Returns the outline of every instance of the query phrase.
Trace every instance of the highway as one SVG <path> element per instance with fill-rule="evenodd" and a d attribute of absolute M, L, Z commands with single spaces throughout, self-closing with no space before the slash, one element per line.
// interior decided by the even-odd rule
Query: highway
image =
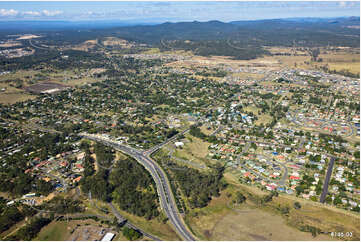
<path fill-rule="evenodd" d="M 194 241 L 195 239 L 191 233 L 186 227 L 182 219 L 175 202 L 169 182 L 165 173 L 158 164 L 149 157 L 149 155 L 168 143 L 177 138 L 177 136 L 185 133 L 189 131 L 189 128 L 176 135 L 164 142 L 158 145 L 147 151 L 139 151 L 136 149 L 121 144 L 115 141 L 110 140 L 104 137 L 94 135 L 86 134 L 80 134 L 82 137 L 97 141 L 112 147 L 117 150 L 121 151 L 137 160 L 141 164 L 149 171 L 153 178 L 156 184 L 161 207 L 173 225 L 180 236 L 185 240 L 190 241 Z"/>
<path fill-rule="evenodd" d="M 335 157 L 331 157 L 330 160 L 330 161 L 326 175 L 323 187 L 323 189 L 322 193 L 320 197 L 320 203 L 324 203 L 328 192 L 328 187 L 329 183 L 333 168 L 335 160 Z"/>
<path fill-rule="evenodd" d="M 47 48 L 37 46 L 32 43 L 32 39 L 29 39 L 29 44 L 33 47 L 38 49 L 47 50 L 49 49 Z"/>

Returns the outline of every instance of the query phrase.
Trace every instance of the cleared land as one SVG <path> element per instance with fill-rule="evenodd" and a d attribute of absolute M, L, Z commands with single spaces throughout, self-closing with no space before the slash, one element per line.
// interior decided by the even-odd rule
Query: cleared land
<path fill-rule="evenodd" d="M 96 78 L 91 75 L 102 72 L 106 69 L 99 68 L 95 68 L 88 71 L 70 70 L 63 71 L 51 70 L 36 71 L 32 70 L 21 70 L 3 75 L 0 76 L 0 103 L 8 104 L 12 104 L 17 102 L 35 98 L 36 96 L 32 95 L 45 90 L 57 88 L 62 89 L 66 87 L 74 87 L 96 82 L 104 80 L 101 78 Z M 52 83 L 50 86 L 43 83 Z"/>
<path fill-rule="evenodd" d="M 191 58 L 186 60 L 177 61 L 167 64 L 167 66 L 192 68 L 197 67 L 214 67 L 223 64 L 228 65 L 234 68 L 255 67 L 262 69 L 265 68 L 275 70 L 281 69 L 286 67 L 289 68 L 298 68 L 314 70 L 327 65 L 330 70 L 337 70 L 335 71 L 347 70 L 354 74 L 358 74 L 360 71 L 360 58 L 359 49 L 340 48 L 320 48 L 320 54 L 318 58 L 323 60 L 319 62 L 311 61 L 311 57 L 309 53 L 309 50 L 301 48 L 285 47 L 266 47 L 266 49 L 272 53 L 272 56 L 265 56 L 250 60 L 233 60 L 232 58 L 225 56 L 214 56 L 208 57 L 189 55 Z M 236 73 L 235 75 L 241 78 L 262 78 L 262 74 L 254 74 L 245 72 L 243 73 Z M 153 49 L 151 53 L 158 53 L 158 49 Z"/>
<path fill-rule="evenodd" d="M 0 103 L 7 104 L 13 104 L 17 102 L 25 101 L 26 100 L 33 99 L 37 96 L 31 95 L 24 93 L 18 92 L 20 93 L 0 93 Z"/>
<path fill-rule="evenodd" d="M 35 240 L 42 241 L 56 241 L 77 240 L 90 240 L 95 239 L 100 240 L 103 235 L 98 233 L 104 228 L 105 230 L 107 227 L 93 220 L 90 219 L 86 220 L 72 220 L 68 222 L 66 221 L 54 221 L 52 222 L 41 230 Z"/>
<path fill-rule="evenodd" d="M 202 141 L 201 139 L 195 137 L 188 134 L 185 135 L 185 136 L 188 142 L 185 142 L 184 147 L 182 148 L 177 148 L 173 154 L 175 157 L 191 161 L 192 163 L 196 163 L 201 165 L 205 165 L 209 161 L 206 157 L 208 153 L 208 147 L 210 143 Z"/>
<path fill-rule="evenodd" d="M 16 39 L 19 40 L 24 40 L 36 38 L 40 38 L 41 36 L 30 34 L 27 34 L 23 35 Z"/>
<path fill-rule="evenodd" d="M 275 198 L 270 202 L 265 204 L 260 207 L 253 202 L 249 194 L 260 197 L 269 194 L 256 188 L 241 185 L 237 185 L 235 180 L 232 181 L 227 178 L 231 184 L 218 198 L 213 198 L 211 202 L 207 207 L 200 209 L 194 209 L 187 217 L 187 222 L 196 234 L 196 235 L 205 240 L 301 240 L 334 240 L 336 239 L 328 235 L 322 234 L 313 237 L 310 232 L 301 232 L 298 228 L 301 224 L 314 226 L 321 229 L 321 231 L 330 231 L 353 232 L 353 237 L 347 239 L 358 240 L 359 236 L 359 216 L 353 213 L 337 209 L 327 208 L 322 205 L 296 198 L 283 195 Z M 246 203 L 240 206 L 235 211 L 231 207 L 231 202 L 233 199 L 235 191 L 241 191 L 247 198 Z M 290 210 L 288 216 L 283 215 L 277 210 L 278 204 L 282 207 L 289 206 Z M 299 201 L 302 207 L 298 210 L 294 209 L 293 205 L 295 201 Z"/>
<path fill-rule="evenodd" d="M 69 88 L 68 87 L 58 83 L 50 82 L 41 82 L 43 83 L 39 83 L 26 87 L 26 89 L 28 92 L 40 94 L 38 93 L 50 93 L 63 90 L 67 88 Z"/>

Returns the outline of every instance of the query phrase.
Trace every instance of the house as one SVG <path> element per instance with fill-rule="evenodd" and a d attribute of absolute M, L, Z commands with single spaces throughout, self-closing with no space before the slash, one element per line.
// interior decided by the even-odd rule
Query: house
<path fill-rule="evenodd" d="M 24 195 L 23 194 L 23 198 L 28 198 L 33 197 L 37 194 L 33 193 L 29 193 Z"/>
<path fill-rule="evenodd" d="M 114 239 L 115 234 L 109 232 L 105 234 L 105 236 L 100 240 L 103 241 L 112 241 L 113 237 Z"/>
<path fill-rule="evenodd" d="M 303 194 L 302 197 L 306 199 L 309 199 L 310 195 L 311 194 Z"/>
<path fill-rule="evenodd" d="M 290 179 L 293 180 L 299 180 L 300 178 L 301 177 L 293 176 L 291 174 Z"/>
<path fill-rule="evenodd" d="M 277 185 L 273 183 L 271 184 L 267 184 L 266 187 L 267 190 L 272 191 L 276 189 L 277 187 Z"/>
<path fill-rule="evenodd" d="M 76 182 L 79 182 L 82 178 L 82 176 L 80 176 L 74 179 L 73 180 L 74 184 Z"/>
<path fill-rule="evenodd" d="M 48 182 L 52 179 L 48 177 L 44 177 L 42 180 L 46 181 L 44 182 Z"/>
<path fill-rule="evenodd" d="M 179 147 L 183 147 L 184 145 L 184 143 L 182 142 L 176 142 L 174 143 L 177 148 Z"/>
<path fill-rule="evenodd" d="M 280 192 L 285 192 L 285 188 L 281 187 L 279 187 L 276 189 Z"/>
<path fill-rule="evenodd" d="M 13 200 L 9 202 L 5 205 L 9 206 L 14 204 L 15 203 Z"/>
<path fill-rule="evenodd" d="M 85 152 L 81 152 L 83 153 L 79 153 L 77 156 L 77 160 L 82 160 L 85 156 Z"/>

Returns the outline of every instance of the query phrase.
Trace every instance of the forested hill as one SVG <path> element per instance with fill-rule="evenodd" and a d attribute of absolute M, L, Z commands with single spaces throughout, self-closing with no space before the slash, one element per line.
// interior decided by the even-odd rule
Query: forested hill
<path fill-rule="evenodd" d="M 13 21 L 11 24 L 12 33 L 18 30 L 20 32 L 59 32 L 65 38 L 70 38 L 76 30 L 79 40 L 88 35 L 90 37 L 111 35 L 150 44 L 156 44 L 161 42 L 161 40 L 189 40 L 193 41 L 216 40 L 228 40 L 241 41 L 242 43 L 254 45 L 293 45 L 295 41 L 305 45 L 323 45 L 327 41 L 330 45 L 359 46 L 360 26 L 360 17 L 347 17 L 343 18 L 308 18 L 278 19 L 247 21 L 235 21 L 227 23 L 214 20 L 206 22 L 181 22 L 173 23 L 167 22 L 162 24 L 150 25 L 124 26 L 126 23 L 101 22 L 97 23 L 94 21 L 88 22 L 76 22 L 58 21 L 51 24 L 45 21 L 43 25 L 39 21 L 26 25 L 23 20 L 16 25 L 17 21 Z M 4 26 L 9 27 L 9 22 L 0 22 L 0 30 L 5 31 Z"/>
<path fill-rule="evenodd" d="M 46 38 L 50 45 L 78 44 L 90 39 L 97 39 L 109 36 L 117 37 L 131 41 L 147 44 L 165 50 L 173 50 L 177 49 L 190 50 L 196 54 L 205 56 L 210 55 L 217 55 L 232 56 L 237 59 L 252 59 L 263 55 L 270 54 L 262 47 L 267 46 L 300 46 L 306 47 L 337 46 L 360 47 L 360 17 L 348 17 L 346 18 L 318 19 L 317 18 L 281 19 L 246 21 L 238 21 L 226 23 L 218 21 L 199 22 L 197 21 L 190 22 L 166 23 L 154 25 L 146 25 L 109 27 L 109 25 L 104 25 L 104 29 L 97 26 L 97 28 L 83 27 L 62 30 L 56 29 L 50 30 L 29 28 L 26 30 L 18 31 L 24 33 L 39 33 Z M 0 37 L 6 34 L 5 30 L 1 30 L 1 26 L 5 22 L 0 22 Z M 13 28 L 11 32 L 17 31 Z"/>
<path fill-rule="evenodd" d="M 241 21 L 225 23 L 219 21 L 199 22 L 195 21 L 191 22 L 167 23 L 150 26 L 139 26 L 116 28 L 112 29 L 112 34 L 130 40 L 149 44 L 160 48 L 164 50 L 175 49 L 192 50 L 195 54 L 204 56 L 211 55 L 221 55 L 232 56 L 237 59 L 252 59 L 262 55 L 270 54 L 262 47 L 267 46 L 301 46 L 308 47 L 333 46 L 339 46 L 360 47 L 360 28 L 359 17 L 353 17 L 351 18 L 321 19 L 282 19 L 247 21 Z"/>
<path fill-rule="evenodd" d="M 359 46 L 360 29 L 355 26 L 360 26 L 360 17 L 353 17 L 351 18 L 322 19 L 312 21 L 305 19 L 304 21 L 283 19 L 248 21 L 241 21 L 225 23 L 219 21 L 199 22 L 196 21 L 192 22 L 166 23 L 152 26 L 140 26 L 117 28 L 116 32 L 123 36 L 148 43 L 155 43 L 161 40 L 191 40 L 195 41 L 204 40 L 217 40 L 232 39 L 249 43 L 250 44 L 267 44 L 268 40 L 273 40 L 274 44 L 285 45 L 292 45 L 294 41 L 303 42 L 308 45 L 324 45 L 324 41 L 328 41 L 332 45 L 336 45 Z M 282 37 L 286 34 L 286 38 Z"/>

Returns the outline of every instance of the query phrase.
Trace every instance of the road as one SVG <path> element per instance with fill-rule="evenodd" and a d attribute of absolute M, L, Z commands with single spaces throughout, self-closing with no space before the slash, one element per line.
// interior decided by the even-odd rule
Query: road
<path fill-rule="evenodd" d="M 250 146 L 252 142 L 247 142 L 247 143 L 242 151 L 243 153 L 247 153 L 249 148 L 250 148 Z"/>
<path fill-rule="evenodd" d="M 283 167 L 284 171 L 283 175 L 280 180 L 281 181 L 277 182 L 280 186 L 284 186 L 287 178 L 288 178 L 288 170 L 287 166 L 283 163 L 276 161 L 264 155 L 257 155 L 261 158 L 263 158 L 267 160 L 268 162 L 277 164 L 278 165 Z"/>
<path fill-rule="evenodd" d="M 330 161 L 326 175 L 323 187 L 323 189 L 322 193 L 320 197 L 320 203 L 324 203 L 328 192 L 328 187 L 329 183 L 333 168 L 335 160 L 335 157 L 331 157 Z"/>
<path fill-rule="evenodd" d="M 50 173 L 46 173 L 46 175 L 51 177 L 59 181 L 62 185 L 65 192 L 66 194 L 67 188 L 67 184 L 65 180 L 66 179 L 60 178 L 62 177 L 58 177 L 54 175 L 53 175 Z"/>
<path fill-rule="evenodd" d="M 145 155 L 149 156 L 150 155 L 161 148 L 162 147 L 174 140 L 178 138 L 180 135 L 184 135 L 185 133 L 189 132 L 190 128 L 187 129 L 181 132 L 176 135 L 175 135 L 169 139 L 159 144 L 144 152 L 144 156 Z"/>
<path fill-rule="evenodd" d="M 40 47 L 33 44 L 32 39 L 29 39 L 29 44 L 33 47 L 38 49 L 47 50 L 48 50 L 48 48 Z"/>
<path fill-rule="evenodd" d="M 160 204 L 165 213 L 175 228 L 178 233 L 184 240 L 191 241 L 196 240 L 191 233 L 186 227 L 177 208 L 169 182 L 165 173 L 158 164 L 148 156 L 168 143 L 177 138 L 177 136 L 185 133 L 189 131 L 189 129 L 183 131 L 177 135 L 162 143 L 154 147 L 147 151 L 139 151 L 131 147 L 126 146 L 114 141 L 99 136 L 86 134 L 80 134 L 80 136 L 103 143 L 104 144 L 112 147 L 117 150 L 121 151 L 137 160 L 141 164 L 149 171 L 153 178 L 156 184 L 157 188 L 158 195 L 160 200 Z"/>
<path fill-rule="evenodd" d="M 220 132 L 224 127 L 221 125 L 219 125 L 219 126 L 214 132 L 210 134 L 210 136 L 214 136 Z"/>
<path fill-rule="evenodd" d="M 116 218 L 117 218 L 119 223 L 121 223 L 125 222 L 125 226 L 126 226 L 133 229 L 138 231 L 143 234 L 143 236 L 147 237 L 155 241 L 160 241 L 160 239 L 156 237 L 145 232 L 132 224 L 120 214 L 117 210 L 113 205 L 111 202 L 109 203 L 108 203 L 112 211 L 112 212 Z"/>

